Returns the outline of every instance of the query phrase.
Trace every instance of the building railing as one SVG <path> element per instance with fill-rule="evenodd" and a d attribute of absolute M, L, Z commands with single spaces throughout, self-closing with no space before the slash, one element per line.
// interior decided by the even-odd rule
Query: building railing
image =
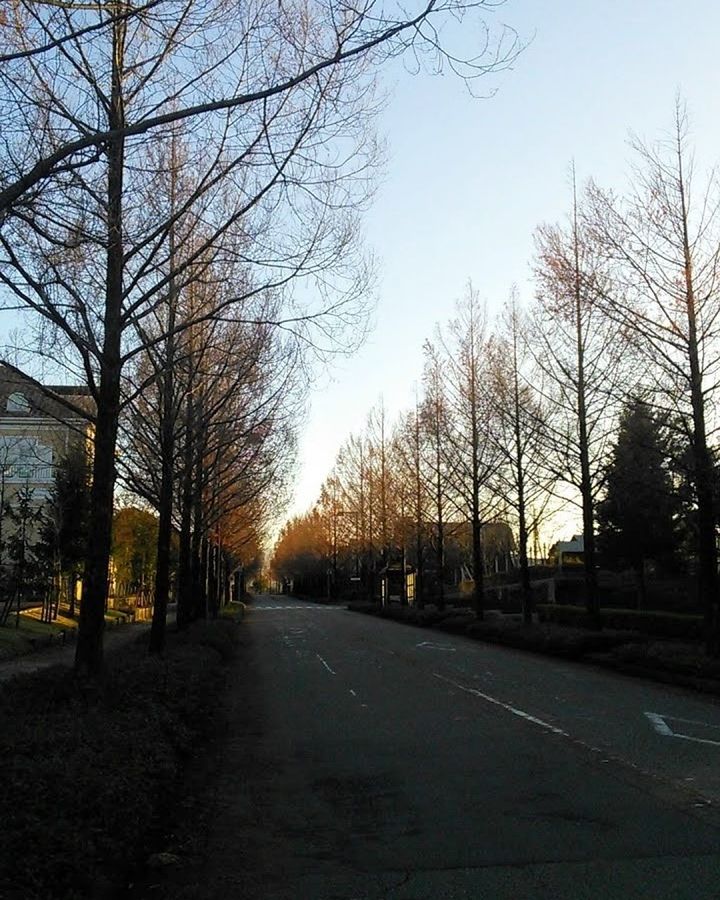
<path fill-rule="evenodd" d="M 54 476 L 54 466 L 51 464 L 26 464 L 21 462 L 2 466 L 0 468 L 5 481 L 11 483 L 17 483 L 28 482 L 33 484 L 53 482 Z"/>

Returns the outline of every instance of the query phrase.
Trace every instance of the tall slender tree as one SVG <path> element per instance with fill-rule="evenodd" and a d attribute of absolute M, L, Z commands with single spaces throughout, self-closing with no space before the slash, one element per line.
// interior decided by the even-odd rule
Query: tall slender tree
<path fill-rule="evenodd" d="M 490 437 L 492 408 L 489 369 L 489 338 L 486 308 L 472 284 L 468 284 L 465 294 L 457 306 L 457 314 L 448 327 L 448 339 L 442 339 L 444 372 L 449 414 L 447 441 L 450 454 L 450 462 L 448 483 L 450 500 L 470 525 L 473 575 L 473 606 L 479 618 L 483 618 L 484 598 L 484 561 L 482 541 L 483 524 L 497 517 L 498 511 L 491 485 L 491 479 L 499 464 L 497 447 Z"/>
<path fill-rule="evenodd" d="M 599 606 L 595 541 L 596 502 L 603 483 L 603 476 L 621 397 L 630 387 L 630 358 L 622 329 L 603 314 L 599 300 L 605 276 L 598 250 L 580 216 L 573 169 L 573 204 L 567 228 L 544 226 L 538 230 L 536 272 L 538 295 L 531 346 L 535 361 L 544 376 L 545 396 L 552 412 L 547 421 L 547 457 L 553 462 L 558 479 L 578 494 L 583 526 L 586 604 L 589 617 L 598 622 Z"/>
<path fill-rule="evenodd" d="M 544 448 L 547 444 L 546 427 L 547 411 L 540 392 L 531 381 L 538 370 L 532 363 L 527 347 L 528 324 L 514 289 L 499 322 L 499 329 L 491 342 L 490 393 L 492 412 L 491 439 L 496 445 L 500 458 L 493 477 L 493 488 L 516 517 L 518 528 L 518 553 L 524 622 L 529 623 L 532 617 L 532 595 L 528 556 L 529 535 L 537 528 L 555 482 L 555 474 L 546 465 Z"/>

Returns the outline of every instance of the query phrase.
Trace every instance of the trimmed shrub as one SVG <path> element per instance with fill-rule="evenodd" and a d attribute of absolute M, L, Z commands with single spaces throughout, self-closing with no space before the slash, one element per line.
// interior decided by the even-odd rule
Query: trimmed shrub
<path fill-rule="evenodd" d="M 584 607 L 579 606 L 555 604 L 538 604 L 536 609 L 540 622 L 546 622 L 561 625 L 579 628 L 589 627 L 591 624 L 590 620 Z"/>
<path fill-rule="evenodd" d="M 468 626 L 466 630 L 467 634 L 478 639 L 532 651 L 541 652 L 572 659 L 578 658 L 587 653 L 605 651 L 619 642 L 616 636 L 575 628 L 554 626 L 550 624 L 527 625 L 511 622 L 486 622 L 482 621 Z"/>
<path fill-rule="evenodd" d="M 700 678 L 712 679 L 720 683 L 720 660 L 699 654 L 697 647 L 674 643 L 654 642 L 630 643 L 617 648 L 612 654 L 612 658 L 617 661 L 646 669 L 659 670 L 676 675 L 684 675 Z"/>
<path fill-rule="evenodd" d="M 619 630 L 634 631 L 647 635 L 683 640 L 700 640 L 703 636 L 704 623 L 702 616 L 645 610 L 601 608 L 601 623 L 604 627 Z M 584 607 L 556 605 L 540 605 L 537 609 L 541 621 L 587 628 L 591 624 Z"/>

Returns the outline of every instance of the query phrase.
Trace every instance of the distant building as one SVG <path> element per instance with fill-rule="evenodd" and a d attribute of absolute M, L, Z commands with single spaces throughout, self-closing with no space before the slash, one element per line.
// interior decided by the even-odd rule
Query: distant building
<path fill-rule="evenodd" d="M 513 533 L 509 524 L 503 521 L 482 522 L 481 529 L 481 542 L 485 574 L 504 572 L 513 566 L 516 548 Z M 470 568 L 472 561 L 472 524 L 466 521 L 446 523 L 446 553 L 452 557 L 454 544 L 459 550 L 462 557 L 457 561 L 456 566 L 462 569 L 462 580 L 473 580 Z"/>
<path fill-rule="evenodd" d="M 556 565 L 559 570 L 577 569 L 584 566 L 584 539 L 583 535 L 574 535 L 570 541 L 557 541 L 550 550 L 549 557 L 549 561 L 551 565 Z"/>

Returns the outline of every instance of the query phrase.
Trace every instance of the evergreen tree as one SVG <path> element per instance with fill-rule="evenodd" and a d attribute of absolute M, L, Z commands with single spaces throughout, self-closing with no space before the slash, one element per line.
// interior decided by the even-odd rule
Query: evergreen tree
<path fill-rule="evenodd" d="M 15 598 L 15 628 L 19 627 L 19 617 L 24 602 L 28 599 L 35 599 L 40 587 L 35 553 L 37 528 L 40 517 L 40 512 L 35 503 L 33 491 L 27 483 L 17 492 L 12 503 L 6 503 L 5 515 L 11 528 L 7 541 L 7 553 L 10 566 L 9 593 L 3 608 L 0 624 L 5 624 L 10 611 L 10 604 Z"/>
<path fill-rule="evenodd" d="M 90 494 L 89 489 L 89 464 L 84 448 L 76 447 L 59 459 L 55 467 L 54 484 L 48 501 L 43 510 L 39 544 L 36 552 L 50 580 L 61 573 L 69 578 L 69 616 L 75 616 L 75 604 L 76 582 L 82 577 L 88 527 Z"/>
<path fill-rule="evenodd" d="M 679 542 L 678 525 L 680 502 L 674 490 L 668 464 L 667 443 L 662 426 L 644 402 L 634 399 L 621 414 L 617 439 L 606 473 L 606 493 L 598 508 L 599 547 L 609 565 L 628 565 L 636 572 L 641 602 L 645 597 L 645 560 L 653 560 L 665 567 L 675 562 Z"/>

